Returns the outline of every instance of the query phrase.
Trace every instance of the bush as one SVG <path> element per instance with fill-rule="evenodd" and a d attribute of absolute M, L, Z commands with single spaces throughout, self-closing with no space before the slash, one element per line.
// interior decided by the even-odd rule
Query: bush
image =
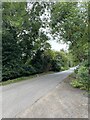
<path fill-rule="evenodd" d="M 17 78 L 23 76 L 27 76 L 33 74 L 37 73 L 36 72 L 36 70 L 30 65 L 26 66 L 28 65 L 22 65 L 24 66 L 20 65 L 13 65 L 13 67 L 3 67 L 2 72 L 2 81 L 7 81 L 5 80 Z"/>
<path fill-rule="evenodd" d="M 31 58 L 33 59 L 29 58 L 28 59 L 27 58 L 23 59 L 25 58 L 21 59 L 23 58 L 18 59 L 20 58 L 15 59 L 16 57 L 12 59 L 12 57 L 10 57 L 10 61 L 8 57 L 8 61 L 4 62 L 3 63 L 2 78 L 3 81 L 5 81 L 9 79 L 14 79 L 19 77 L 26 76 L 33 74 L 36 74 L 44 72 L 51 71 L 59 72 L 59 71 L 68 69 L 68 61 L 66 53 L 63 51 L 59 52 L 50 50 L 46 51 L 41 50 L 37 50 L 36 54 Z M 27 59 L 28 60 L 24 60 L 26 59 Z"/>
<path fill-rule="evenodd" d="M 79 67 L 79 69 L 78 67 L 75 71 L 76 75 L 76 79 L 78 80 L 73 80 L 71 83 L 72 86 L 75 87 L 79 87 L 80 89 L 84 89 L 88 90 L 89 85 L 88 87 L 89 80 L 88 82 L 89 77 L 88 70 L 88 63 L 89 62 L 85 61 L 81 63 Z"/>
<path fill-rule="evenodd" d="M 25 65 L 21 68 L 23 68 L 22 71 L 22 76 L 26 76 L 29 75 L 37 73 L 36 72 L 35 68 L 30 65 L 26 66 L 28 65 Z"/>
<path fill-rule="evenodd" d="M 78 88 L 83 87 L 83 86 L 82 82 L 76 79 L 74 81 L 73 79 L 71 83 L 70 83 L 73 87 Z"/>
<path fill-rule="evenodd" d="M 75 74 L 78 74 L 78 69 L 80 68 L 76 68 L 74 71 Z"/>
<path fill-rule="evenodd" d="M 77 77 L 82 83 L 84 87 L 88 88 L 88 78 L 89 80 L 88 71 L 88 67 L 82 66 L 78 69 L 78 75 L 77 73 L 78 76 Z"/>
<path fill-rule="evenodd" d="M 58 62 L 55 60 L 53 60 L 52 63 L 52 70 L 58 72 L 61 70 L 61 66 L 60 62 Z"/>

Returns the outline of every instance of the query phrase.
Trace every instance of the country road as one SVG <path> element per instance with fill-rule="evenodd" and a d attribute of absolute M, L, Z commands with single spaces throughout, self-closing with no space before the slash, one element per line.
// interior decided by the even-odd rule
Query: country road
<path fill-rule="evenodd" d="M 52 74 L 45 75 L 41 76 L 38 76 L 29 80 L 24 81 L 12 84 L 7 85 L 2 87 L 2 117 L 5 118 L 15 118 L 15 116 L 23 111 L 29 107 L 33 104 L 39 99 L 43 96 L 50 92 L 53 89 L 69 75 L 73 72 L 74 68 L 72 68 L 70 69 L 65 71 Z"/>

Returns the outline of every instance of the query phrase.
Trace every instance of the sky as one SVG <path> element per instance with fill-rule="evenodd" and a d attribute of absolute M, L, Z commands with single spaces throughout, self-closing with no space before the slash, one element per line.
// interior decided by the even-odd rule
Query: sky
<path fill-rule="evenodd" d="M 66 49 L 68 49 L 68 45 L 64 43 L 58 43 L 58 42 L 54 40 L 50 40 L 49 42 L 51 46 L 51 49 L 56 51 L 60 51 L 60 49 L 68 50 Z"/>

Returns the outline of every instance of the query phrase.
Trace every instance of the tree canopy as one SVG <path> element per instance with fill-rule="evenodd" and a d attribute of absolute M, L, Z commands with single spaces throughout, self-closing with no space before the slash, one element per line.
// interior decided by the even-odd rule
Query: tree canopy
<path fill-rule="evenodd" d="M 57 55 L 55 56 L 54 54 L 57 54 L 56 52 L 50 50 L 51 48 L 50 44 L 48 42 L 48 36 L 42 31 L 39 29 L 44 25 L 44 21 L 42 21 L 41 16 L 44 12 L 47 6 L 46 7 L 47 4 L 38 3 L 38 2 L 33 3 L 33 5 L 31 9 L 29 3 L 19 3 L 15 2 L 17 3 L 3 3 L 3 7 L 2 5 L 3 10 L 3 14 L 2 18 L 3 22 L 2 27 L 2 53 L 3 57 L 2 58 L 3 68 L 2 70 L 3 80 L 13 79 L 14 78 L 22 76 L 27 76 L 27 75 L 39 73 L 51 70 L 58 71 L 60 70 L 60 64 L 57 64 L 58 60 L 58 59 Z M 65 57 L 58 53 L 58 57 L 59 56 L 62 56 L 63 60 Z M 63 63 L 65 61 L 61 62 Z M 55 66 L 54 64 L 55 62 Z"/>
<path fill-rule="evenodd" d="M 21 76 L 25 76 L 53 70 L 54 71 L 58 71 L 65 70 L 74 65 L 76 65 L 81 62 L 87 60 L 88 50 L 88 11 L 88 4 L 86 3 L 72 2 L 52 2 L 54 3 L 36 2 L 31 3 L 23 2 L 15 2 L 17 3 L 11 2 L 7 2 L 2 4 L 2 65 L 2 77 L 3 81 L 6 80 L 16 78 Z M 49 44 L 49 40 L 50 40 L 49 36 L 53 36 L 53 40 L 56 36 L 60 42 L 61 40 L 69 45 L 69 49 L 68 52 L 63 51 L 63 50 L 59 51 L 55 51 L 51 49 L 51 45 Z M 46 31 L 48 27 L 49 31 Z"/>

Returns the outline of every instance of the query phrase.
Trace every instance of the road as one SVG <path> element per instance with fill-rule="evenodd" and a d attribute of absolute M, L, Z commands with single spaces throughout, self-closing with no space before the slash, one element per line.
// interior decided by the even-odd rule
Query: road
<path fill-rule="evenodd" d="M 7 85 L 2 87 L 2 117 L 5 118 L 15 118 L 15 116 L 23 111 L 29 107 L 33 104 L 39 99 L 43 96 L 50 92 L 53 89 L 69 75 L 73 72 L 74 68 L 72 68 L 70 69 L 65 71 L 52 74 L 45 75 L 36 77 L 29 80 L 24 81 L 12 84 Z"/>

